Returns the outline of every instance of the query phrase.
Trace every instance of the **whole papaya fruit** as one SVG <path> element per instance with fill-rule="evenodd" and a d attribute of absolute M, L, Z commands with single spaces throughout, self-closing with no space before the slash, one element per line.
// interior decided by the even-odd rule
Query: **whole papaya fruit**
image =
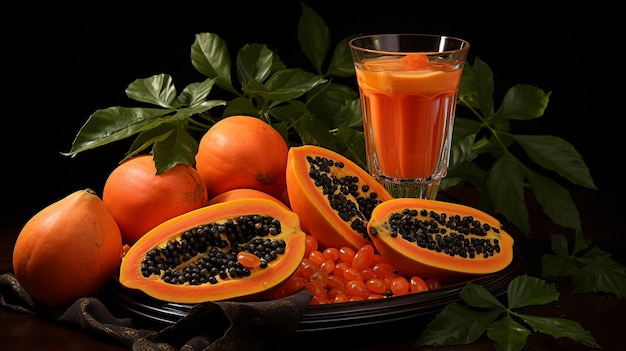
<path fill-rule="evenodd" d="M 12 259 L 15 276 L 32 298 L 47 306 L 60 306 L 68 304 L 79 298 L 94 294 L 111 279 L 121 263 L 122 243 L 121 235 L 118 225 L 99 197 L 90 189 L 77 191 L 46 207 L 29 219 L 20 232 L 14 246 Z"/>
<path fill-rule="evenodd" d="M 142 236 L 151 229 L 169 219 L 198 208 L 205 206 L 207 201 L 207 191 L 203 180 L 193 166 L 180 163 L 164 173 L 158 174 L 152 155 L 144 154 L 129 159 L 120 164 L 109 174 L 103 189 L 102 200 L 118 224 L 125 244 L 132 245 Z"/>
<path fill-rule="evenodd" d="M 288 150 L 288 144 L 282 135 L 271 125 L 257 117 L 240 115 L 226 117 L 217 122 L 204 134 L 199 142 L 198 151 L 195 157 L 197 171 L 204 180 L 209 197 L 214 197 L 229 190 L 240 188 L 250 188 L 265 192 L 277 198 L 281 197 L 286 188 L 285 172 Z"/>

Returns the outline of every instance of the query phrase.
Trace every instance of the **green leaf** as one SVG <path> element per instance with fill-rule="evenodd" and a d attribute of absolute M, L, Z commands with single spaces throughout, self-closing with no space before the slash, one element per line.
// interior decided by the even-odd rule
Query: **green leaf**
<path fill-rule="evenodd" d="M 462 290 L 460 294 L 461 297 L 465 302 L 471 306 L 489 309 L 493 308 L 496 309 L 504 310 L 505 308 L 500 301 L 499 301 L 483 286 L 469 282 Z"/>
<path fill-rule="evenodd" d="M 131 158 L 137 155 L 143 151 L 147 149 L 159 141 L 165 140 L 172 132 L 172 125 L 166 124 L 162 124 L 153 128 L 140 133 L 133 142 L 122 162 Z"/>
<path fill-rule="evenodd" d="M 180 123 L 172 126 L 172 131 L 165 139 L 156 141 L 153 147 L 153 152 L 156 169 L 158 174 L 164 173 L 179 163 L 191 165 L 195 165 L 195 158 L 198 148 L 198 141 L 188 133 Z"/>
<path fill-rule="evenodd" d="M 514 314 L 522 319 L 535 330 L 552 336 L 556 338 L 565 337 L 583 344 L 589 347 L 598 349 L 601 348 L 594 339 L 589 331 L 583 329 L 579 323 L 567 319 L 547 317 L 540 317 L 523 314 Z"/>
<path fill-rule="evenodd" d="M 217 106 L 222 106 L 226 104 L 226 101 L 216 100 L 207 100 L 209 101 L 204 101 L 197 104 L 192 107 L 186 107 L 178 109 L 174 115 L 170 115 L 162 117 L 162 122 L 173 122 L 189 120 L 193 115 L 199 114 L 209 110 Z"/>
<path fill-rule="evenodd" d="M 518 351 L 523 349 L 528 337 L 532 332 L 516 321 L 508 314 L 490 325 L 487 330 L 487 336 L 495 342 L 495 349 L 498 351 Z"/>
<path fill-rule="evenodd" d="M 455 119 L 453 131 L 453 145 L 469 136 L 474 136 L 478 134 L 482 128 L 484 124 L 480 122 L 466 118 L 459 117 Z"/>
<path fill-rule="evenodd" d="M 556 254 L 544 254 L 542 257 L 542 266 L 541 275 L 545 277 L 553 276 L 554 277 L 571 277 L 578 271 L 583 263 L 581 261 L 576 255 L 586 250 L 589 246 L 584 239 L 580 238 L 581 234 L 577 234 L 576 243 L 578 243 L 571 254 L 570 253 L 568 240 L 563 234 L 550 234 L 551 249 Z"/>
<path fill-rule="evenodd" d="M 473 72 L 473 81 L 477 96 L 478 105 L 484 116 L 490 117 L 494 114 L 494 103 L 493 99 L 494 89 L 494 79 L 492 70 L 488 65 L 478 58 L 475 58 L 474 64 L 471 68 Z"/>
<path fill-rule="evenodd" d="M 364 134 L 361 130 L 357 130 L 348 127 L 340 126 L 337 130 L 336 136 L 342 146 L 341 153 L 352 159 L 357 164 L 364 169 L 366 169 Z"/>
<path fill-rule="evenodd" d="M 230 56 L 226 44 L 218 35 L 210 33 L 200 33 L 195 36 L 195 40 L 191 48 L 191 61 L 194 68 L 199 72 L 210 78 L 216 78 L 216 84 L 221 88 L 236 95 L 240 94 L 232 85 Z"/>
<path fill-rule="evenodd" d="M 524 200 L 524 180 L 519 161 L 513 156 L 507 153 L 505 156 L 496 160 L 487 175 L 486 182 L 487 187 L 492 196 L 496 209 L 507 217 L 515 226 L 528 235 L 530 234 L 530 227 L 528 217 L 528 212 Z"/>
<path fill-rule="evenodd" d="M 272 66 L 270 75 L 278 71 L 286 69 L 287 67 L 284 62 L 281 61 L 280 57 L 276 51 L 274 51 L 272 58 Z"/>
<path fill-rule="evenodd" d="M 160 74 L 144 79 L 137 79 L 126 88 L 126 95 L 130 98 L 138 101 L 156 105 L 166 108 L 175 108 L 174 104 L 176 101 L 176 90 L 172 80 L 171 76 L 164 74 Z"/>
<path fill-rule="evenodd" d="M 242 85 L 246 85 L 249 80 L 253 78 L 260 82 L 262 82 L 269 77 L 271 73 L 274 56 L 273 52 L 267 48 L 267 46 L 259 44 L 248 44 L 239 50 L 237 57 L 236 66 L 237 77 Z"/>
<path fill-rule="evenodd" d="M 228 102 L 227 106 L 224 112 L 224 116 L 243 115 L 255 116 L 259 117 L 259 110 L 253 105 L 251 100 L 246 97 L 238 97 Z"/>
<path fill-rule="evenodd" d="M 488 327 L 503 311 L 476 311 L 463 307 L 459 303 L 455 302 L 446 305 L 433 321 L 429 323 L 419 338 L 414 344 L 414 346 L 436 345 L 440 346 L 447 345 L 459 345 L 472 343 L 479 339 L 486 331 Z"/>
<path fill-rule="evenodd" d="M 556 253 L 555 255 L 547 254 L 542 255 L 542 268 L 541 275 L 546 276 L 554 276 L 573 277 L 573 293 L 605 292 L 614 294 L 619 297 L 626 297 L 626 267 L 611 258 L 610 254 L 596 247 L 590 246 L 590 242 L 583 237 L 581 232 L 576 232 L 575 243 L 571 256 L 569 252 L 567 239 L 562 235 L 550 235 L 552 251 Z"/>
<path fill-rule="evenodd" d="M 324 122 L 331 127 L 337 127 L 340 125 L 362 126 L 362 121 L 359 104 L 358 116 L 342 112 L 349 107 L 358 96 L 354 90 L 344 85 L 328 82 L 328 83 L 317 86 L 308 92 L 306 98 L 306 104 L 309 111 L 317 118 Z M 348 121 L 345 119 L 351 119 Z"/>
<path fill-rule="evenodd" d="M 526 275 L 522 275 L 513 279 L 509 284 L 507 292 L 508 301 L 510 309 L 518 308 L 531 305 L 541 305 L 558 300 L 559 294 L 553 284 L 549 284 L 538 278 Z"/>
<path fill-rule="evenodd" d="M 573 257 L 578 257 L 579 259 L 589 265 L 589 261 L 602 257 L 610 257 L 610 253 L 609 255 L 606 251 L 604 251 L 599 248 L 594 246 L 590 246 L 586 251 L 582 252 L 572 253 Z M 621 271 L 623 268 L 619 269 L 617 269 Z"/>
<path fill-rule="evenodd" d="M 484 188 L 484 181 L 486 177 L 486 172 L 479 166 L 467 159 L 465 162 L 459 163 L 455 163 L 453 168 L 448 170 L 448 176 L 443 179 L 441 187 L 443 189 L 447 188 L 446 184 L 450 180 L 452 180 L 456 177 L 463 180 L 463 182 L 459 181 L 454 181 L 462 184 L 466 181 L 473 185 L 480 190 L 481 198 L 487 196 L 488 190 Z M 481 200 L 480 207 L 486 208 L 490 207 L 489 204 L 484 204 Z M 459 143 L 457 147 L 461 146 L 463 145 Z"/>
<path fill-rule="evenodd" d="M 518 84 L 509 89 L 505 95 L 504 99 L 499 109 L 494 116 L 494 119 L 527 120 L 537 118 L 542 116 L 548 104 L 550 93 L 546 93 L 542 90 L 528 85 Z"/>
<path fill-rule="evenodd" d="M 569 276 L 573 276 L 578 269 L 579 269 L 579 265 L 576 259 L 569 256 L 562 256 L 558 255 L 544 254 L 542 257 L 542 265 L 541 276 L 546 277 Z"/>
<path fill-rule="evenodd" d="M 301 96 L 318 85 L 327 82 L 322 76 L 312 74 L 303 70 L 297 69 L 287 69 L 277 72 L 269 78 L 263 89 L 256 85 L 250 84 L 248 93 L 252 95 L 257 95 L 269 101 L 278 101 L 282 102 L 295 99 Z"/>
<path fill-rule="evenodd" d="M 474 151 L 479 154 L 488 154 L 492 159 L 496 160 L 508 154 L 515 156 L 508 149 L 511 144 L 513 144 L 513 139 L 508 136 L 505 132 L 497 128 L 502 128 L 502 126 L 495 126 L 491 123 L 488 128 L 494 133 L 491 137 L 484 136 L 484 142 L 479 145 L 474 146 Z M 520 165 L 522 164 L 520 161 Z"/>
<path fill-rule="evenodd" d="M 480 108 L 478 100 L 478 93 L 475 82 L 474 71 L 472 67 L 469 62 L 466 62 L 462 73 L 462 77 L 459 86 L 457 97 L 457 106 L 465 106 L 475 110 Z M 457 118 L 459 113 L 457 108 Z"/>
<path fill-rule="evenodd" d="M 200 82 L 192 83 L 185 87 L 183 91 L 178 98 L 179 103 L 183 106 L 189 106 L 193 107 L 198 106 L 204 104 L 215 83 L 216 79 L 210 79 L 210 78 Z"/>
<path fill-rule="evenodd" d="M 298 100 L 292 100 L 284 104 L 273 107 L 270 110 L 271 115 L 276 119 L 280 121 L 286 122 L 289 124 L 295 125 L 301 116 L 306 115 L 310 113 L 306 105 L 302 101 Z M 323 127 L 327 128 L 325 125 Z"/>
<path fill-rule="evenodd" d="M 336 139 L 329 131 L 328 127 L 322 124 L 310 114 L 303 114 L 298 119 L 294 127 L 298 132 L 301 138 L 305 144 L 314 144 L 333 150 L 337 150 L 337 144 Z"/>
<path fill-rule="evenodd" d="M 580 263 L 575 257 L 570 255 L 568 242 L 566 237 L 561 234 L 558 235 L 554 234 L 550 234 L 551 249 L 556 254 L 546 254 L 542 255 L 542 261 L 541 276 L 547 277 L 554 276 L 552 277 L 565 276 L 573 276 L 580 267 Z"/>
<path fill-rule="evenodd" d="M 363 123 L 361 115 L 361 107 L 360 100 L 358 97 L 348 102 L 343 107 L 338 115 L 334 118 L 335 124 L 341 127 L 345 127 L 353 129 L 362 133 L 363 131 Z M 365 146 L 365 142 L 362 140 L 363 147 Z"/>
<path fill-rule="evenodd" d="M 569 258 L 569 245 L 566 237 L 563 235 L 550 234 L 549 236 L 552 250 L 556 255 L 564 256 L 568 256 Z"/>
<path fill-rule="evenodd" d="M 105 109 L 95 111 L 89 118 L 80 130 L 73 143 L 70 151 L 62 154 L 62 155 L 75 157 L 78 153 L 124 139 L 133 135 L 160 125 L 159 118 L 175 111 L 174 109 L 124 108 L 126 107 L 110 107 Z"/>
<path fill-rule="evenodd" d="M 573 183 L 591 189 L 597 189 L 592 179 L 588 168 L 584 162 L 581 155 L 577 152 L 571 144 L 561 138 L 555 136 L 541 135 L 510 135 L 521 145 L 532 160 L 544 168 L 556 172 Z"/>
<path fill-rule="evenodd" d="M 349 41 L 356 36 L 351 36 L 341 40 L 337 45 L 333 54 L 328 70 L 327 75 L 341 77 L 351 77 L 355 75 L 355 71 L 353 63 L 352 58 L 351 52 L 349 48 Z"/>
<path fill-rule="evenodd" d="M 484 144 L 488 142 L 485 138 L 476 139 L 476 134 L 472 134 L 473 131 L 478 134 L 480 127 L 468 119 L 466 123 L 461 123 L 458 133 L 454 135 L 452 144 L 448 172 L 448 176 L 443 179 L 441 187 L 445 190 L 447 179 L 457 177 L 469 182 L 478 188 L 483 195 L 488 192 L 485 186 L 486 171 L 477 164 L 473 162 L 479 154 L 476 150 L 481 149 Z"/>
<path fill-rule="evenodd" d="M 579 214 L 574 201 L 569 194 L 568 190 L 553 180 L 549 178 L 527 169 L 526 174 L 529 182 L 537 200 L 544 212 L 554 223 L 566 228 L 571 228 L 577 230 L 581 230 L 581 224 Z"/>
<path fill-rule="evenodd" d="M 590 260 L 586 261 L 587 264 L 576 272 L 573 276 L 573 288 L 572 293 L 606 292 L 614 294 L 618 297 L 626 297 L 626 270 L 624 266 L 620 264 L 605 253 L 603 256 L 597 256 Z"/>
<path fill-rule="evenodd" d="M 324 20 L 313 10 L 301 1 L 302 12 L 298 22 L 298 40 L 302 51 L 311 63 L 316 73 L 322 75 L 322 66 L 330 46 L 330 32 Z"/>
<path fill-rule="evenodd" d="M 462 298 L 476 306 L 476 310 L 462 307 L 458 302 L 451 303 L 444 308 L 426 328 L 413 346 L 433 345 L 444 346 L 466 344 L 473 343 L 485 333 L 495 342 L 497 351 L 506 350 L 517 351 L 523 348 L 531 331 L 514 320 L 512 316 L 520 318 L 536 331 L 551 335 L 556 338 L 564 336 L 591 347 L 599 348 L 595 341 L 589 332 L 582 329 L 578 323 L 561 318 L 539 317 L 522 314 L 512 311 L 512 309 L 533 305 L 541 305 L 558 300 L 559 295 L 553 284 L 549 284 L 538 278 L 525 275 L 521 275 L 510 281 L 507 291 L 509 307 L 505 308 L 498 303 L 494 303 L 494 299 L 484 287 L 470 283 L 461 291 Z M 495 320 L 504 313 L 504 317 Z"/>
<path fill-rule="evenodd" d="M 448 171 L 448 176 L 443 179 L 441 187 L 447 189 L 446 183 L 452 178 L 457 177 L 466 180 L 480 188 L 483 183 L 485 172 L 478 166 L 471 162 L 476 158 L 477 154 L 474 149 L 483 143 L 485 139 L 476 140 L 476 136 L 481 131 L 482 123 L 465 118 L 456 118 L 453 130 L 453 139 L 450 156 Z"/>

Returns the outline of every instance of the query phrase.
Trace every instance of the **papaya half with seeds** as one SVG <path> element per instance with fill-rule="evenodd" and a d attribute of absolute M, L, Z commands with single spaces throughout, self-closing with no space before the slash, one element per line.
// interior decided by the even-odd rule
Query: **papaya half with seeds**
<path fill-rule="evenodd" d="M 378 252 L 401 273 L 407 276 L 418 276 L 426 278 L 436 278 L 443 282 L 451 283 L 480 275 L 495 273 L 507 267 L 513 260 L 513 238 L 501 228 L 501 223 L 490 215 L 472 207 L 435 200 L 398 198 L 383 203 L 375 208 L 367 225 L 370 236 Z"/>
<path fill-rule="evenodd" d="M 367 231 L 367 223 L 374 208 L 381 203 L 392 198 L 385 188 L 368 173 L 351 160 L 329 149 L 312 145 L 291 147 L 288 154 L 286 176 L 288 197 L 293 211 L 300 216 L 302 229 L 316 238 L 321 246 L 338 248 L 346 246 L 358 249 L 365 244 L 370 242 Z"/>
<path fill-rule="evenodd" d="M 257 198 L 231 200 L 204 207 L 173 218 L 159 225 L 140 238 L 128 251 L 122 259 L 119 276 L 119 283 L 126 288 L 139 290 L 152 297 L 163 301 L 179 303 L 198 303 L 208 301 L 233 300 L 248 300 L 267 293 L 289 278 L 298 268 L 305 252 L 306 234 L 301 230 L 299 217 L 283 205 L 268 199 Z M 258 260 L 242 259 L 250 254 L 257 256 Z M 250 261 L 257 262 L 251 265 Z"/>

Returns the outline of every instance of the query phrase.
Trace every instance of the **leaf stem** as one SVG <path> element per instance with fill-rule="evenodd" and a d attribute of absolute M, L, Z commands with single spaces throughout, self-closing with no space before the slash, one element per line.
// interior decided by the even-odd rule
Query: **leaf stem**
<path fill-rule="evenodd" d="M 193 124 L 193 126 L 187 125 L 191 128 L 198 130 L 202 129 L 207 130 L 212 126 L 209 124 L 203 123 L 192 118 L 189 119 L 189 124 Z"/>
<path fill-rule="evenodd" d="M 511 154 L 507 147 L 502 141 L 497 130 L 491 126 L 487 120 L 479 111 L 475 109 L 461 97 L 458 100 L 458 102 L 463 104 L 463 106 L 470 110 L 481 123 L 481 125 L 489 131 L 491 135 L 495 137 L 498 143 L 502 148 L 506 154 Z"/>

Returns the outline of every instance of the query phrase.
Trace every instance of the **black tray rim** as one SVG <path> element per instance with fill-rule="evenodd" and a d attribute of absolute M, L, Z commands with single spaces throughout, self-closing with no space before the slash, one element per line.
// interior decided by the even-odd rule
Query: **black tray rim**
<path fill-rule="evenodd" d="M 340 304 L 314 305 L 308 306 L 303 314 L 295 331 L 296 334 L 306 335 L 324 332 L 351 329 L 403 321 L 431 316 L 439 312 L 448 304 L 454 302 L 461 302 L 460 293 L 468 282 L 482 285 L 491 293 L 498 298 L 506 293 L 509 283 L 522 272 L 523 262 L 519 249 L 514 245 L 514 253 L 512 262 L 505 268 L 498 272 L 474 278 L 435 290 L 378 300 L 368 301 L 345 302 Z M 155 299 L 138 291 L 128 289 L 122 286 L 116 279 L 112 279 L 105 287 L 102 292 L 107 304 L 111 305 L 132 318 L 137 318 L 148 324 L 166 326 L 173 324 L 188 314 L 195 304 L 172 303 Z"/>

